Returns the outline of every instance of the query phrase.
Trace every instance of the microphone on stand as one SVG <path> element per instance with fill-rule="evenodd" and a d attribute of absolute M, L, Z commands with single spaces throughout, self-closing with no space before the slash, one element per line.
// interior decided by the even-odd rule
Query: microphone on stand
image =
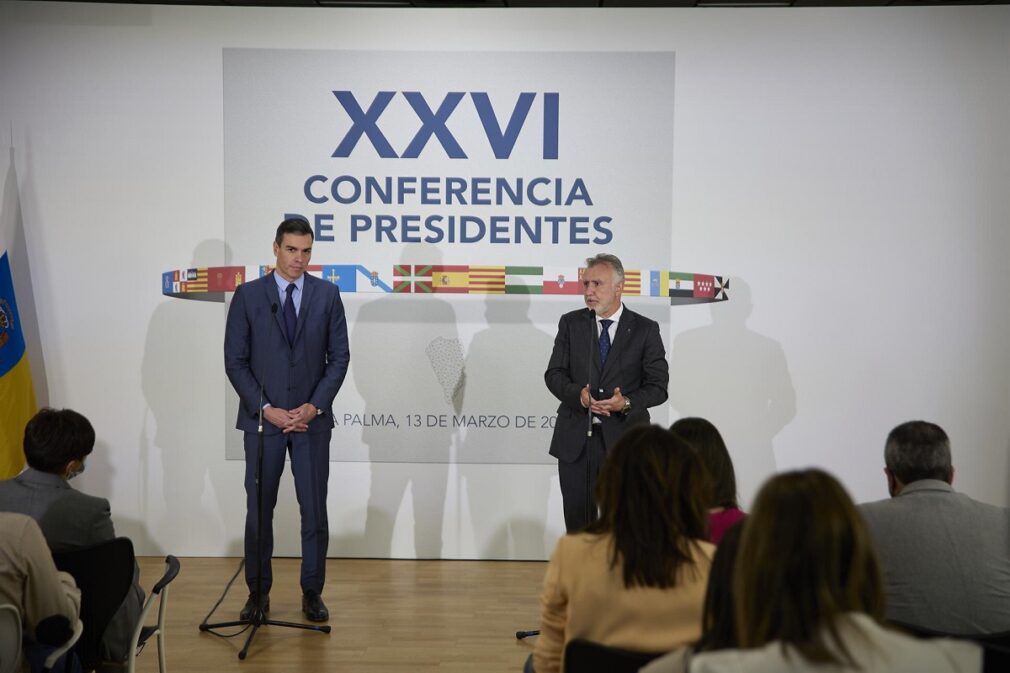
<path fill-rule="evenodd" d="M 259 409 L 258 430 L 258 434 L 262 436 L 263 432 L 263 411 L 264 403 L 263 405 L 264 394 L 265 378 L 262 371 L 261 373 L 260 382 Z M 276 315 L 278 308 L 277 302 L 271 304 L 271 319 Z"/>
<path fill-rule="evenodd" d="M 587 437 L 592 437 L 592 412 L 591 408 L 592 396 L 592 364 L 594 360 L 594 349 L 596 341 L 594 338 L 596 329 L 595 311 L 591 308 L 589 312 L 591 331 L 590 329 L 589 350 L 589 357 L 587 360 L 587 389 L 590 395 L 590 405 L 587 409 Z"/>

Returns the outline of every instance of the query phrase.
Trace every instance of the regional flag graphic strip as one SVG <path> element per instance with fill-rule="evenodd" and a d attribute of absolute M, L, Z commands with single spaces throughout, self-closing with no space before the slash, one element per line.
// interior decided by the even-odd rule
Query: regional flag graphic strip
<path fill-rule="evenodd" d="M 582 295 L 582 267 L 554 267 L 507 265 L 466 265 L 398 264 L 382 272 L 361 264 L 308 265 L 307 272 L 338 286 L 343 293 L 469 294 Z M 623 294 L 629 296 L 669 298 L 671 306 L 728 301 L 729 277 L 675 271 L 626 269 Z M 167 271 L 161 274 L 162 295 L 181 298 L 223 301 L 224 293 L 233 291 L 238 285 L 270 273 L 274 268 L 270 265 L 189 268 Z"/>
<path fill-rule="evenodd" d="M 0 335 L 0 479 L 8 479 L 18 474 L 24 466 L 24 457 L 22 443 L 25 425 L 36 411 L 36 401 L 26 349 L 25 336 L 22 330 L 14 289 L 9 257 L 6 249 L 0 248 Z"/>
<path fill-rule="evenodd" d="M 542 280 L 543 274 L 543 267 L 535 266 L 505 266 L 505 294 L 543 294 Z"/>

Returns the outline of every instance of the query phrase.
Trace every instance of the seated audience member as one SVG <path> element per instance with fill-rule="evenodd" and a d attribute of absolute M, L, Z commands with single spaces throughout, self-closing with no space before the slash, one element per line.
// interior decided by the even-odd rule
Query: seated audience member
<path fill-rule="evenodd" d="M 704 472 L 696 452 L 684 440 L 657 426 L 639 426 L 628 431 L 612 448 L 602 468 L 595 492 L 601 517 L 584 531 L 562 537 L 551 557 L 543 583 L 541 633 L 526 671 L 553 673 L 561 669 L 564 648 L 570 640 L 579 638 L 610 646 L 640 651 L 663 652 L 696 640 L 700 635 L 704 594 L 714 547 L 705 540 Z"/>
<path fill-rule="evenodd" d="M 744 671 L 751 673 L 785 673 L 805 671 L 883 673 L 978 673 L 982 664 L 981 647 L 967 641 L 915 639 L 881 624 L 884 614 L 884 599 L 879 566 L 866 527 L 844 488 L 829 474 L 815 469 L 776 475 L 761 488 L 745 525 L 734 569 L 735 633 L 737 648 L 699 653 L 691 658 L 686 669 L 692 673 L 712 673 Z"/>
<path fill-rule="evenodd" d="M 82 415 L 69 409 L 59 410 L 46 408 L 39 411 L 25 426 L 24 451 L 28 468 L 14 478 L 0 482 L 0 511 L 17 512 L 28 515 L 37 521 L 51 550 L 58 552 L 89 546 L 116 538 L 108 500 L 84 494 L 72 488 L 68 482 L 84 471 L 86 458 L 93 451 L 95 432 L 89 421 Z M 139 584 L 139 568 L 135 567 L 133 585 L 103 636 L 103 657 L 109 661 L 122 662 L 127 658 L 133 631 L 139 618 L 145 595 Z"/>
<path fill-rule="evenodd" d="M 709 529 L 708 540 L 714 544 L 718 544 L 726 530 L 743 519 L 746 515 L 738 508 L 735 472 L 731 458 L 721 435 L 716 427 L 706 419 L 695 417 L 688 417 L 675 421 L 670 430 L 687 441 L 697 450 L 714 486 L 709 506 Z"/>
<path fill-rule="evenodd" d="M 35 649 L 39 659 L 44 659 L 46 646 L 63 644 L 72 634 L 72 625 L 77 622 L 80 603 L 80 594 L 71 576 L 56 569 L 48 546 L 37 523 L 27 515 L 5 512 L 0 514 L 0 604 L 10 604 L 17 608 L 21 616 L 25 638 L 25 653 L 31 655 Z M 19 665 L 21 671 L 29 670 L 27 660 L 24 656 Z"/>
<path fill-rule="evenodd" d="M 891 499 L 862 505 L 860 509 L 870 531 L 883 568 L 889 620 L 944 633 L 974 635 L 1010 630 L 1010 510 L 972 500 L 967 496 L 952 490 L 953 470 L 949 438 L 941 427 L 924 421 L 911 421 L 893 428 L 887 439 L 884 452 L 886 478 Z"/>
<path fill-rule="evenodd" d="M 641 669 L 641 673 L 681 673 L 687 671 L 691 657 L 697 653 L 736 648 L 734 617 L 734 605 L 732 587 L 733 570 L 739 547 L 743 523 L 731 527 L 725 532 L 713 558 L 704 604 L 701 638 L 691 646 L 681 648 L 655 660 Z"/>

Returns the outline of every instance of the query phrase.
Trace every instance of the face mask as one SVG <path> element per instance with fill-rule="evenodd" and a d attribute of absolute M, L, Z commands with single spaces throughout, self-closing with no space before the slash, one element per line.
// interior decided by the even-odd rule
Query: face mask
<path fill-rule="evenodd" d="M 86 464 L 82 461 L 80 461 L 80 469 L 76 470 L 69 470 L 66 477 L 68 481 L 73 479 L 83 473 L 85 470 Z"/>

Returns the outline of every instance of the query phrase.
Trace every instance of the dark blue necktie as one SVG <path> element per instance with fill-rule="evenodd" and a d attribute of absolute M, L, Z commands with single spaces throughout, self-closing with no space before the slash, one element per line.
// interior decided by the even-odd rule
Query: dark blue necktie
<path fill-rule="evenodd" d="M 289 343 L 293 345 L 296 330 L 297 318 L 293 301 L 293 294 L 296 288 L 296 284 L 290 283 L 286 290 L 286 299 L 283 310 L 283 314 L 285 323 L 286 331 Z"/>
<path fill-rule="evenodd" d="M 604 319 L 600 321 L 601 331 L 599 341 L 599 346 L 601 361 L 601 365 L 605 364 L 611 346 L 611 342 L 609 332 L 609 327 L 613 324 L 614 320 Z"/>

